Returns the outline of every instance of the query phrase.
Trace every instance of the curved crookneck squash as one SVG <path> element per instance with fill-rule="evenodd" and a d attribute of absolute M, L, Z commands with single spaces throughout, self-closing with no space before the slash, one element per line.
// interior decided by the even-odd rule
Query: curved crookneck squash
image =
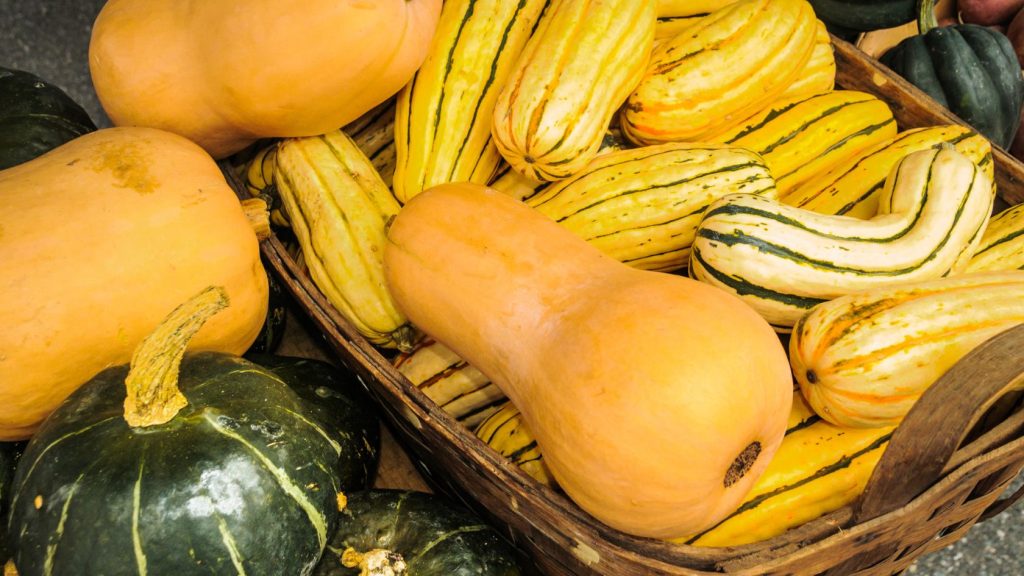
<path fill-rule="evenodd" d="M 726 196 L 709 207 L 697 231 L 689 268 L 691 276 L 738 295 L 780 331 L 785 332 L 814 305 L 852 292 L 904 282 L 936 278 L 963 270 L 980 241 L 992 209 L 994 197 L 991 181 L 970 159 L 951 148 L 917 151 L 906 156 L 893 168 L 880 198 L 879 215 L 867 221 L 844 216 L 822 215 L 756 195 L 740 194 Z"/>
<path fill-rule="evenodd" d="M 634 269 L 616 261 L 530 207 L 499 192 L 465 182 L 438 186 L 415 196 L 392 221 L 384 254 L 388 285 L 397 303 L 415 325 L 487 375 L 520 409 L 558 483 L 577 504 L 602 522 L 631 534 L 668 538 L 697 532 L 717 522 L 737 506 L 781 442 L 793 391 L 788 363 L 776 333 L 748 306 L 730 294 L 680 276 Z M 739 348 L 744 349 L 744 362 L 723 361 Z M 685 349 L 694 361 L 678 362 L 679 349 Z"/>
<path fill-rule="evenodd" d="M 632 142 L 649 144 L 671 141 L 701 141 L 764 109 L 796 80 L 814 50 L 818 22 L 811 7 L 805 0 L 739 0 L 713 12 L 687 28 L 685 32 L 661 43 L 654 48 L 646 73 L 623 107 L 620 119 L 624 133 Z"/>
<path fill-rule="evenodd" d="M 288 139 L 279 144 L 276 153 L 274 181 L 312 280 L 331 304 L 371 343 L 385 347 L 409 349 L 415 339 L 415 332 L 395 306 L 384 282 L 382 257 L 387 221 L 399 211 L 400 206 L 365 155 L 343 131 L 337 130 L 316 137 Z"/>
<path fill-rule="evenodd" d="M 928 281 L 908 283 L 852 294 L 818 305 L 795 325 L 790 342 L 790 357 L 794 373 L 804 395 L 816 413 L 837 425 L 863 427 L 891 426 L 899 423 L 924 391 L 968 352 L 989 338 L 1024 321 L 1024 270 L 970 273 Z"/>
<path fill-rule="evenodd" d="M 503 0 L 449 0 L 443 4 L 439 22 L 425 60 L 413 78 L 400 92 L 397 100 L 395 122 L 396 162 L 393 189 L 399 201 L 404 202 L 430 186 L 447 182 L 467 181 L 488 183 L 502 158 L 490 134 L 496 101 L 549 0 L 525 0 L 518 2 Z"/>
<path fill-rule="evenodd" d="M 513 169 L 533 180 L 553 182 L 579 173 L 597 155 L 605 131 L 618 109 L 635 87 L 644 73 L 652 46 L 655 20 L 655 0 L 611 0 L 600 2 L 585 0 L 558 0 L 546 11 L 506 81 L 493 111 L 492 135 L 500 153 Z"/>
<path fill-rule="evenodd" d="M 267 0 L 109 0 L 96 18 L 89 48 L 90 72 L 99 100 L 114 124 L 152 126 L 181 134 L 200 144 L 216 158 L 227 157 L 261 138 L 314 136 L 340 128 L 398 92 L 411 78 L 425 58 L 438 21 L 442 0 L 375 0 L 371 2 L 339 2 L 332 0 L 305 0 L 300 4 Z"/>
<path fill-rule="evenodd" d="M 792 189 L 780 199 L 783 203 L 811 210 L 818 213 L 846 215 L 863 219 L 871 218 L 877 213 L 879 196 L 892 167 L 911 152 L 948 144 L 972 160 L 990 179 L 994 179 L 994 165 L 989 141 L 969 128 L 953 124 L 909 129 L 824 173 L 819 173 Z"/>
<path fill-rule="evenodd" d="M 182 137 L 150 128 L 110 128 L 86 134 L 36 159 L 0 172 L 0 194 L 5 209 L 0 210 L 0 285 L 4 294 L 0 301 L 0 356 L 0 440 L 24 439 L 76 388 L 105 367 L 128 361 L 134 348 L 173 306 L 208 284 L 224 285 L 232 302 L 231 308 L 208 322 L 191 343 L 195 348 L 241 354 L 253 343 L 266 317 L 268 301 L 267 276 L 260 259 L 257 231 L 216 163 L 200 147 Z M 260 218 L 263 233 L 269 229 L 264 203 L 254 199 L 245 205 L 264 207 L 251 213 Z"/>

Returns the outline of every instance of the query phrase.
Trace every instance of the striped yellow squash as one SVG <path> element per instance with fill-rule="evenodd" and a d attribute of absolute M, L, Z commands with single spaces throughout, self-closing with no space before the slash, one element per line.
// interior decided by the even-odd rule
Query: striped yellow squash
<path fill-rule="evenodd" d="M 270 210 L 270 222 L 275 226 L 283 228 L 291 227 L 287 217 L 281 206 L 281 201 L 274 183 L 273 178 L 276 155 L 277 142 L 271 142 L 259 148 L 255 154 L 244 164 L 241 174 L 241 179 L 249 196 L 263 199 Z"/>
<path fill-rule="evenodd" d="M 392 97 L 375 107 L 353 122 L 345 126 L 343 130 L 355 143 L 371 162 L 387 186 L 391 186 L 395 168 L 396 154 L 394 138 L 395 97 Z"/>
<path fill-rule="evenodd" d="M 765 540 L 852 503 L 863 491 L 895 428 L 885 427 L 866 429 L 840 428 L 822 419 L 810 409 L 799 393 L 795 393 L 786 435 L 768 467 L 738 508 L 717 525 L 702 533 L 682 540 L 687 544 L 710 547 L 733 546 Z"/>
<path fill-rule="evenodd" d="M 690 16 L 674 16 L 658 17 L 655 24 L 653 45 L 655 46 L 678 35 L 707 15 L 705 14 L 699 14 Z"/>
<path fill-rule="evenodd" d="M 495 103 L 549 0 L 523 0 L 516 2 L 501 0 L 448 0 L 443 4 L 439 22 L 426 59 L 413 78 L 398 95 L 395 120 L 396 164 L 393 187 L 396 196 L 403 203 L 424 189 L 440 183 L 460 181 L 488 183 L 502 158 L 490 136 Z"/>
<path fill-rule="evenodd" d="M 830 34 L 822 21 L 817 20 L 815 43 L 810 57 L 798 76 L 784 91 L 777 99 L 786 100 L 815 95 L 833 90 L 835 85 L 836 63 Z"/>
<path fill-rule="evenodd" d="M 1018 270 L 1024 270 L 1024 204 L 1018 204 L 996 215 L 991 219 L 980 244 L 967 266 L 967 272 Z"/>
<path fill-rule="evenodd" d="M 775 197 L 775 183 L 764 161 L 757 154 L 743 148 L 712 144 L 693 144 L 679 142 L 608 152 L 595 159 L 577 176 L 551 184 L 527 199 L 526 203 L 614 258 L 636 268 L 666 271 L 678 269 L 686 265 L 698 222 L 709 205 L 726 194 L 744 192 Z"/>
<path fill-rule="evenodd" d="M 397 355 L 391 362 L 410 382 L 422 390 L 426 396 L 468 428 L 473 429 L 507 402 L 505 395 L 485 376 L 446 347 L 428 338 L 423 338 L 412 350 Z"/>
<path fill-rule="evenodd" d="M 489 183 L 489 187 L 493 188 L 521 200 L 525 199 L 536 194 L 551 183 L 533 180 L 512 169 L 507 163 L 502 163 L 494 179 Z M 627 143 L 622 136 L 620 131 L 616 129 L 606 131 L 597 155 L 612 151 L 625 149 L 629 147 Z"/>
<path fill-rule="evenodd" d="M 656 13 L 658 18 L 691 16 L 698 15 L 704 15 L 724 7 L 736 1 L 734 0 L 656 0 Z"/>
<path fill-rule="evenodd" d="M 1024 321 L 1024 270 L 968 273 L 927 281 L 909 283 L 852 294 L 818 305 L 796 324 L 790 342 L 790 357 L 795 376 L 808 403 L 818 414 L 837 425 L 863 427 L 896 425 L 903 418 L 920 395 L 965 354 L 989 338 Z"/>
<path fill-rule="evenodd" d="M 537 444 L 522 418 L 518 409 L 510 402 L 505 402 L 504 405 L 480 424 L 474 431 L 475 435 L 534 479 L 547 486 L 556 487 L 557 483 L 544 461 Z"/>
<path fill-rule="evenodd" d="M 693 277 L 732 292 L 747 302 L 778 330 L 785 332 L 814 305 L 852 292 L 904 282 L 931 279 L 963 270 L 981 239 L 995 199 L 990 179 L 968 158 L 950 147 L 913 152 L 902 159 L 894 168 L 881 197 L 879 215 L 870 220 L 819 214 L 757 195 L 737 194 L 726 196 L 709 207 L 696 233 L 689 270 Z"/>
<path fill-rule="evenodd" d="M 863 151 L 893 138 L 897 132 L 897 126 L 890 109 L 885 102 L 870 94 L 858 91 L 836 90 L 797 99 L 778 101 L 755 116 L 710 140 L 750 149 L 761 154 L 774 176 L 779 195 L 783 197 L 808 180 L 860 155 Z"/>
<path fill-rule="evenodd" d="M 649 144 L 671 141 L 702 141 L 755 114 L 769 105 L 795 81 L 813 52 L 817 30 L 817 19 L 807 0 L 740 0 L 711 13 L 681 34 L 659 44 L 653 51 L 646 73 L 624 107 L 620 119 L 625 134 L 632 142 Z"/>
<path fill-rule="evenodd" d="M 872 218 L 877 212 L 879 195 L 892 168 L 902 157 L 911 152 L 946 144 L 953 146 L 977 164 L 989 178 L 993 179 L 993 163 L 990 143 L 987 139 L 967 127 L 956 125 L 944 125 L 909 129 L 822 174 L 816 175 L 782 196 L 783 203 L 825 214 L 841 214 L 864 219 Z"/>
<path fill-rule="evenodd" d="M 639 81 L 647 65 L 653 40 L 655 17 L 654 0 L 554 0 L 523 52 L 499 96 L 494 110 L 492 135 L 501 154 L 514 170 L 533 180 L 552 181 L 566 178 L 578 172 L 596 156 L 606 129 L 615 113 Z"/>
<path fill-rule="evenodd" d="M 278 144 L 274 170 L 274 181 L 286 213 L 299 244 L 311 278 L 331 304 L 369 341 L 380 346 L 403 349 L 411 347 L 415 332 L 395 306 L 384 280 L 383 255 L 386 222 L 399 211 L 399 205 L 366 156 L 343 131 L 338 130 L 321 136 L 287 139 Z"/>

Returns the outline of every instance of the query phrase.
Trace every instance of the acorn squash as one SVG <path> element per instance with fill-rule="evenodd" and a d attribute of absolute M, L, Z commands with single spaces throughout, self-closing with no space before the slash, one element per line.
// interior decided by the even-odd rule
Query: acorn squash
<path fill-rule="evenodd" d="M 4 203 L 0 215 L 0 325 L 0 357 L 0 440 L 24 440 L 67 395 L 102 369 L 128 361 L 135 346 L 171 308 L 207 285 L 225 285 L 233 306 L 207 323 L 192 343 L 193 348 L 241 354 L 253 343 L 265 318 L 267 307 L 267 276 L 260 259 L 257 233 L 217 164 L 200 147 L 182 137 L 151 128 L 110 128 L 86 134 L 36 159 L 0 172 L 0 196 Z M 247 206 L 263 206 L 252 212 L 267 231 L 265 204 L 252 199 Z"/>
<path fill-rule="evenodd" d="M 12 482 L 16 466 L 24 447 L 23 443 L 2 442 L 0 446 L 0 568 L 6 563 L 9 557 L 9 551 L 7 530 L 8 504 Z"/>
<path fill-rule="evenodd" d="M 369 490 L 349 494 L 337 528 L 314 575 L 319 576 L 383 576 L 407 574 L 411 576 L 516 576 L 521 573 L 514 550 L 494 529 L 467 510 L 450 503 L 439 496 L 421 492 L 398 490 Z"/>
<path fill-rule="evenodd" d="M 29 443 L 14 478 L 9 525 L 14 563 L 21 576 L 52 574 L 192 574 L 310 575 L 336 523 L 339 506 L 339 478 L 334 468 L 341 448 L 319 422 L 317 414 L 274 373 L 233 355 L 216 352 L 185 353 L 186 344 L 206 319 L 229 304 L 224 289 L 211 286 L 175 309 L 138 347 L 130 364 L 108 368 L 77 390 L 50 416 Z"/>
<path fill-rule="evenodd" d="M 0 67 L 0 170 L 31 160 L 66 142 L 97 129 L 86 111 L 66 93 L 58 87 L 29 72 Z"/>
<path fill-rule="evenodd" d="M 905 39 L 881 56 L 879 60 L 944 106 L 1000 147 L 1008 150 L 1018 129 L 1024 95 L 1024 78 L 1013 46 L 1005 35 L 994 29 L 974 24 L 938 26 L 934 12 L 934 0 L 923 0 L 919 9 L 918 26 L 921 33 Z"/>

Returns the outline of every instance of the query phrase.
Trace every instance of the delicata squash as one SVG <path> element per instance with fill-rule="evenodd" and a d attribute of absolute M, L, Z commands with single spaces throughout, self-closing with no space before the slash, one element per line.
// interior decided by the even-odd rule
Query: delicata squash
<path fill-rule="evenodd" d="M 481 185 L 462 183 L 436 186 L 409 200 L 391 223 L 383 257 L 388 285 L 397 304 L 417 327 L 488 376 L 521 411 L 524 423 L 531 429 L 556 481 L 580 507 L 610 526 L 635 535 L 670 538 L 701 532 L 735 509 L 782 441 L 792 398 L 792 381 L 787 357 L 771 327 L 739 299 L 725 292 L 677 275 L 638 270 L 620 263 L 523 203 Z M 744 362 L 712 360 L 733 357 L 736 349 L 744 349 Z M 683 347 L 697 361 L 680 362 L 678 351 Z"/>
<path fill-rule="evenodd" d="M 724 197 L 710 206 L 698 227 L 691 253 L 690 276 L 739 295 L 780 331 L 788 332 L 794 323 L 814 305 L 852 292 L 899 283 L 936 278 L 963 270 L 977 247 L 988 222 L 994 199 L 992 181 L 973 161 L 951 147 L 916 151 L 905 156 L 891 170 L 879 200 L 879 214 L 870 220 L 815 213 L 757 195 L 735 194 Z"/>

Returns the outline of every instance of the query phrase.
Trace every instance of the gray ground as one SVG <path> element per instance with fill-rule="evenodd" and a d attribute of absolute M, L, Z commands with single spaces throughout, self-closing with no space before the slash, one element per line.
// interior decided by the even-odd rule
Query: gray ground
<path fill-rule="evenodd" d="M 102 4 L 103 0 L 0 0 L 0 66 L 30 71 L 63 88 L 78 102 L 83 105 L 98 126 L 110 126 L 93 91 L 86 57 L 92 21 Z M 1024 503 L 1019 503 L 1003 514 L 971 530 L 968 535 L 952 546 L 924 558 L 909 569 L 907 573 L 928 576 L 1024 576 Z"/>

